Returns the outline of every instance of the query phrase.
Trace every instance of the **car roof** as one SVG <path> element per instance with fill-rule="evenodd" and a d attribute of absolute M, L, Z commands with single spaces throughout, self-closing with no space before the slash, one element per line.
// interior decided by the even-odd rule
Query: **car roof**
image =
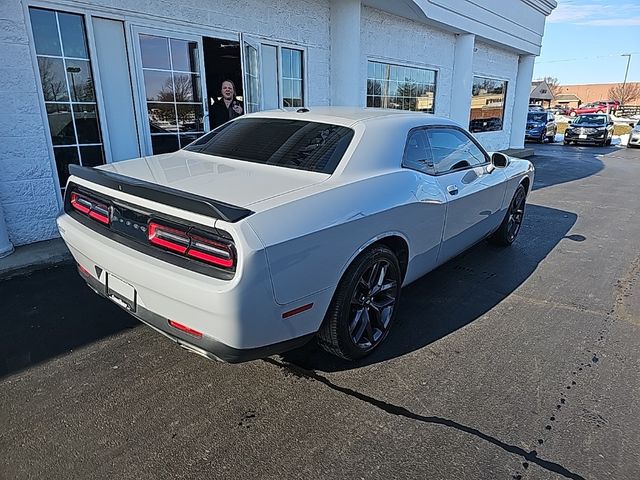
<path fill-rule="evenodd" d="M 371 121 L 387 117 L 398 119 L 402 118 L 413 119 L 419 118 L 424 125 L 456 125 L 454 121 L 422 112 L 377 108 L 332 106 L 320 106 L 316 107 L 310 107 L 287 109 L 271 110 L 254 113 L 248 116 L 258 118 L 276 118 L 302 120 L 324 123 L 330 123 L 345 126 L 351 126 L 357 123 Z"/>

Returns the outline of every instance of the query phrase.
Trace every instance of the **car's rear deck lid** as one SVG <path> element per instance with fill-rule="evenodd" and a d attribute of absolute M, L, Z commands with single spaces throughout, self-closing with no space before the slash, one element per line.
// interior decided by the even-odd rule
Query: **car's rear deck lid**
<path fill-rule="evenodd" d="M 74 165 L 69 165 L 69 174 L 118 191 L 173 207 L 230 222 L 236 222 L 252 214 L 251 210 L 176 189 L 108 171 Z"/>

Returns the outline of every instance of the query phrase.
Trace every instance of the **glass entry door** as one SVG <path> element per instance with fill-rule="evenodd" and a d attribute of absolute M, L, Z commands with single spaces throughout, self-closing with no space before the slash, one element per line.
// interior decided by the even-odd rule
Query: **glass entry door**
<path fill-rule="evenodd" d="M 242 36 L 243 54 L 243 61 L 245 104 L 246 112 L 251 113 L 263 110 L 262 99 L 261 70 L 261 46 L 258 41 L 244 35 Z"/>
<path fill-rule="evenodd" d="M 201 37 L 166 36 L 153 32 L 135 31 L 138 44 L 138 60 L 142 74 L 140 90 L 145 107 L 147 136 L 149 149 L 152 154 L 173 152 L 187 145 L 208 130 L 206 119 L 207 109 L 204 92 L 202 50 Z"/>

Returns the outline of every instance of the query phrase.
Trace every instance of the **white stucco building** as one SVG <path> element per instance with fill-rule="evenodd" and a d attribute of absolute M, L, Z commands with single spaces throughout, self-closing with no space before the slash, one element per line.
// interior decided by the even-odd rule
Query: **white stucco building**
<path fill-rule="evenodd" d="M 57 0 L 1 0 L 0 9 L 0 166 L 0 256 L 15 246 L 57 237 L 55 219 L 62 205 L 62 193 L 69 163 L 93 165 L 174 150 L 214 126 L 212 103 L 220 94 L 220 83 L 232 79 L 245 111 L 291 106 L 352 105 L 420 110 L 453 119 L 468 127 L 488 150 L 523 147 L 524 131 L 535 55 L 539 54 L 546 16 L 556 7 L 556 0 L 200 0 Z"/>

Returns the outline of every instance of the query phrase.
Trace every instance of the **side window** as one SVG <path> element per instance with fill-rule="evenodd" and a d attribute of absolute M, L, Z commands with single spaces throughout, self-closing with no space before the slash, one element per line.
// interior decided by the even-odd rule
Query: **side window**
<path fill-rule="evenodd" d="M 431 128 L 426 130 L 427 137 L 432 151 L 434 165 L 436 173 L 440 174 L 484 164 L 487 160 L 483 152 L 466 134 L 459 130 L 448 128 Z"/>
<path fill-rule="evenodd" d="M 433 159 L 426 133 L 424 129 L 415 129 L 409 133 L 405 147 L 404 155 L 402 165 L 404 167 L 430 174 L 435 174 Z"/>

